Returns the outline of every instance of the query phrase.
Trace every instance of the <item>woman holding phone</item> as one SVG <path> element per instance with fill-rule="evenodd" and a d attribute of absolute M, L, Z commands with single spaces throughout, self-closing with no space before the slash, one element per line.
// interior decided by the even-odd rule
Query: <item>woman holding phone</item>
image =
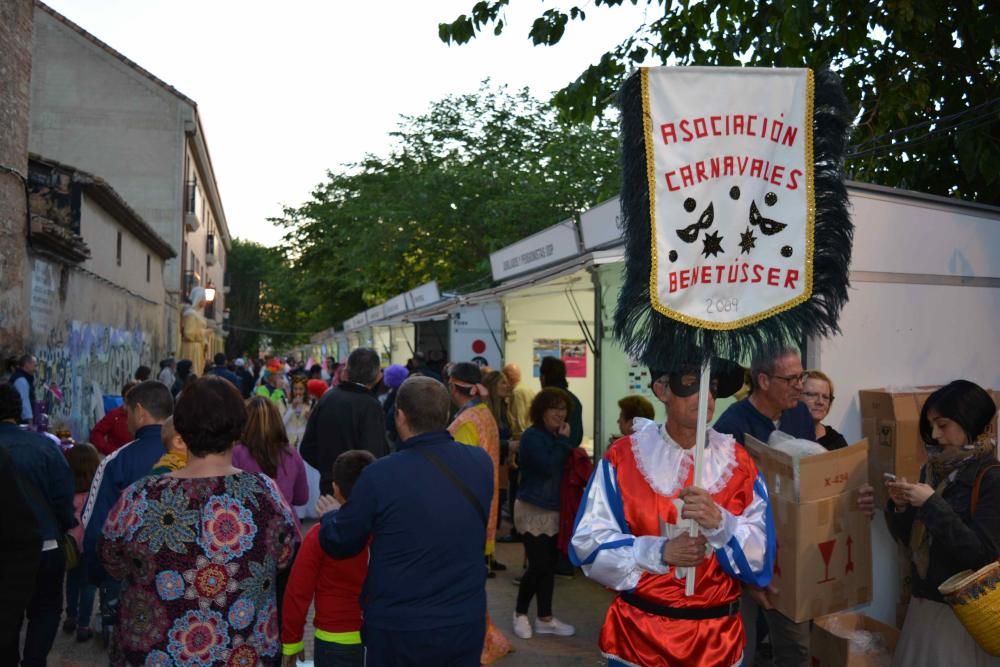
<path fill-rule="evenodd" d="M 917 483 L 887 477 L 885 482 L 889 492 L 888 523 L 895 539 L 912 552 L 912 596 L 892 666 L 967 665 L 971 667 L 1000 666 L 1000 658 L 989 656 L 968 633 L 938 592 L 938 585 L 963 570 L 977 570 L 1000 557 L 1000 465 L 997 461 L 995 439 L 986 432 L 996 413 L 996 408 L 989 394 L 976 384 L 965 380 L 957 380 L 930 394 L 922 409 L 918 426 L 930 458 L 922 469 Z"/>

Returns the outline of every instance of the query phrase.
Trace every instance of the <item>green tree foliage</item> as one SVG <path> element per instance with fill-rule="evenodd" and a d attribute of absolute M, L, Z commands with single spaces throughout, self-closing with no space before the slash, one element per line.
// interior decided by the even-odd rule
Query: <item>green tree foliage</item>
<path fill-rule="evenodd" d="M 231 329 L 226 340 L 226 352 L 228 357 L 239 356 L 248 352 L 253 353 L 259 348 L 260 334 L 243 328 L 261 329 L 261 303 L 260 299 L 264 273 L 261 267 L 266 266 L 270 259 L 271 250 L 256 243 L 235 238 L 227 257 L 227 273 L 229 278 L 230 292 L 226 297 L 226 304 L 230 312 L 229 322 L 238 325 L 238 329 Z"/>
<path fill-rule="evenodd" d="M 352 304 L 353 310 L 323 311 L 329 318 L 315 329 L 337 323 L 361 309 L 359 300 L 370 307 L 429 280 L 437 280 L 442 289 L 469 289 L 489 283 L 489 253 L 525 236 L 570 217 L 617 193 L 619 182 L 616 132 L 611 121 L 602 117 L 585 124 L 561 121 L 552 107 L 533 98 L 527 90 L 511 92 L 485 81 L 476 93 L 450 96 L 432 104 L 427 114 L 403 117 L 394 133 L 394 147 L 384 156 L 370 155 L 329 175 L 302 207 L 288 208 L 277 222 L 287 227 L 286 243 L 295 250 L 294 264 L 305 307 L 316 307 L 316 299 Z"/>
<path fill-rule="evenodd" d="M 226 353 L 231 356 L 241 355 L 248 352 L 254 355 L 265 341 L 280 349 L 307 340 L 309 332 L 324 328 L 316 323 L 322 315 L 315 312 L 307 306 L 307 294 L 301 287 L 306 276 L 302 271 L 297 271 L 284 248 L 268 248 L 251 241 L 234 239 L 227 261 L 227 271 L 231 288 L 226 301 L 229 311 L 229 335 L 226 340 Z"/>
<path fill-rule="evenodd" d="M 998 31 L 1000 3 L 977 0 L 940 0 L 932 3 L 909 0 L 814 0 L 807 2 L 748 0 L 628 0 L 633 5 L 646 5 L 649 20 L 624 41 L 611 47 L 602 57 L 556 94 L 553 101 L 567 119 L 590 120 L 611 102 L 627 70 L 646 61 L 685 65 L 828 67 L 842 75 L 846 94 L 858 113 L 848 171 L 854 179 L 1000 205 L 1000 104 Z M 466 44 L 487 27 L 498 36 L 506 26 L 505 11 L 511 0 L 481 0 L 466 14 L 439 26 L 439 35 L 445 43 Z M 580 6 L 568 9 L 546 8 L 534 22 L 528 36 L 534 44 L 552 46 L 560 41 L 570 23 L 587 19 Z M 593 0 L 595 7 L 618 7 L 627 0 Z"/>

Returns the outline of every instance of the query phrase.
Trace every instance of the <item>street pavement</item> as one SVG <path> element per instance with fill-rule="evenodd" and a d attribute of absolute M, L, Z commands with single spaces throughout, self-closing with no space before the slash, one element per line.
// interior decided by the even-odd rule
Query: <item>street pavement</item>
<path fill-rule="evenodd" d="M 529 640 L 521 640 L 513 636 L 511 621 L 518 591 L 512 580 L 520 574 L 523 560 L 523 552 L 521 544 L 498 544 L 498 560 L 508 566 L 507 571 L 497 573 L 497 578 L 488 580 L 487 589 L 489 611 L 496 626 L 510 639 L 515 651 L 496 663 L 502 667 L 598 667 L 606 664 L 597 648 L 597 639 L 604 614 L 611 599 L 611 594 L 579 573 L 572 579 L 556 578 L 553 611 L 558 618 L 575 626 L 577 630 L 576 636 L 568 638 L 537 636 Z M 48 663 L 50 667 L 81 667 L 107 664 L 107 654 L 96 639 L 83 643 L 77 643 L 74 636 L 59 632 Z M 311 642 L 307 641 L 307 657 L 311 659 Z M 534 603 L 529 613 L 534 620 Z M 306 635 L 311 636 L 311 626 Z"/>

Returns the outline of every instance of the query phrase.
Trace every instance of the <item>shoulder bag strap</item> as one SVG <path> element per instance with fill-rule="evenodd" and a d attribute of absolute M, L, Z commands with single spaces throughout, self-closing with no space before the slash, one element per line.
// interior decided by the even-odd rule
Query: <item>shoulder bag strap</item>
<path fill-rule="evenodd" d="M 977 509 L 979 500 L 982 482 L 986 475 L 991 469 L 1000 468 L 1000 463 L 992 463 L 983 467 L 977 475 L 973 486 L 970 507 L 970 515 L 974 515 Z"/>
<path fill-rule="evenodd" d="M 468 487 L 441 459 L 431 452 L 421 447 L 415 447 L 414 451 L 434 465 L 462 494 L 476 510 L 485 526 L 488 521 L 487 514 L 479 501 Z"/>

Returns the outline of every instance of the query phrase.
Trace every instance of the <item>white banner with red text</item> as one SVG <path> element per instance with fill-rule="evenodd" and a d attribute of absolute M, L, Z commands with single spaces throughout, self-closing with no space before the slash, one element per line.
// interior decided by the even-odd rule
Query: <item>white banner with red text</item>
<path fill-rule="evenodd" d="M 656 67 L 641 70 L 652 233 L 650 292 L 653 309 L 686 324 L 714 330 L 732 330 L 751 324 L 805 302 L 811 295 L 815 206 L 812 166 L 813 73 L 807 69 L 775 69 L 696 67 Z"/>

